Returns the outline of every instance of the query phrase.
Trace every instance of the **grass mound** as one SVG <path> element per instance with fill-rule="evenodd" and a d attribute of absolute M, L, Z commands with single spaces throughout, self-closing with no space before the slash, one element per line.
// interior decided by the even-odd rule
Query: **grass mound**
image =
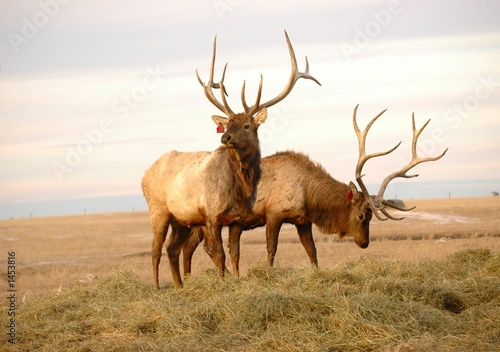
<path fill-rule="evenodd" d="M 184 289 L 176 290 L 169 285 L 156 292 L 149 283 L 142 283 L 131 271 L 118 271 L 93 283 L 56 295 L 37 298 L 20 305 L 17 316 L 17 343 L 14 347 L 19 350 L 60 351 L 279 351 L 370 351 L 375 350 L 420 351 L 436 350 L 449 351 L 495 351 L 500 343 L 500 256 L 487 250 L 458 252 L 442 261 L 391 262 L 368 258 L 340 265 L 330 270 L 318 270 L 310 268 L 269 268 L 261 263 L 250 269 L 247 275 L 239 279 L 229 277 L 222 282 L 213 269 L 186 280 Z"/>

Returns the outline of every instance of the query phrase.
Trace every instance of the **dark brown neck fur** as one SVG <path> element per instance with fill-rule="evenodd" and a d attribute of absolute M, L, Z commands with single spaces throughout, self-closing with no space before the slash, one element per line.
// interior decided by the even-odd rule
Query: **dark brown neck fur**
<path fill-rule="evenodd" d="M 341 235 L 347 231 L 347 229 L 341 228 L 341 224 L 348 224 L 349 210 L 351 203 L 347 198 L 349 187 L 345 184 L 338 181 L 333 178 L 321 167 L 317 165 L 318 169 L 315 176 L 309 179 L 306 193 L 309 217 L 322 233 L 327 234 L 336 234 Z"/>
<path fill-rule="evenodd" d="M 261 157 L 259 148 L 252 152 L 244 156 L 235 148 L 227 148 L 228 156 L 228 160 L 233 176 L 234 194 L 233 192 L 234 197 L 238 204 L 245 205 L 245 211 L 250 211 L 255 200 L 255 191 L 261 175 L 260 162 Z"/>

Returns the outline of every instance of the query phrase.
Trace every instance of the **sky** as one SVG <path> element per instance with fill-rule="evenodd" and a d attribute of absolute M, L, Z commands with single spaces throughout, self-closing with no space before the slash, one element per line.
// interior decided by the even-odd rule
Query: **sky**
<path fill-rule="evenodd" d="M 492 191 L 500 191 L 499 125 L 500 107 L 500 4 L 497 0 L 473 1 L 267 1 L 229 0 L 184 1 L 42 0 L 34 1 L 2 1 L 0 15 L 0 218 L 27 216 L 35 206 L 45 208 L 44 215 L 56 215 L 70 212 L 69 201 L 116 198 L 105 210 L 119 210 L 131 196 L 138 202 L 124 206 L 145 209 L 140 184 L 144 171 L 164 153 L 174 149 L 181 151 L 215 150 L 221 143 L 210 115 L 221 113 L 206 99 L 194 72 L 207 81 L 214 39 L 217 35 L 216 79 L 227 61 L 228 67 L 225 81 L 232 110 L 243 111 L 239 96 L 242 83 L 246 80 L 247 101 L 255 98 L 261 73 L 263 77 L 263 101 L 278 95 L 287 83 L 291 65 L 283 30 L 287 30 L 302 71 L 307 54 L 311 73 L 323 86 L 301 78 L 286 99 L 268 110 L 268 120 L 259 128 L 262 156 L 289 149 L 302 152 L 321 164 L 335 178 L 346 183 L 353 180 L 358 154 L 357 140 L 352 125 L 353 108 L 359 103 L 357 120 L 362 128 L 382 110 L 388 109 L 370 129 L 366 147 L 369 153 L 387 150 L 402 141 L 401 146 L 390 155 L 368 161 L 362 173 L 370 193 L 377 193 L 383 178 L 410 162 L 413 112 L 417 127 L 432 119 L 419 138 L 418 153 L 421 157 L 435 156 L 450 148 L 441 160 L 418 165 L 410 173 L 420 174 L 417 178 L 392 180 L 386 191 L 385 198 L 432 198 L 486 196 Z"/>

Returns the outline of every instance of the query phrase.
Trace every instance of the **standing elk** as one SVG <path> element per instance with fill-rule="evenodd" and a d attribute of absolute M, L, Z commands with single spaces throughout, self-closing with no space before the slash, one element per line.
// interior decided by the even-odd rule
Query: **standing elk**
<path fill-rule="evenodd" d="M 317 255 L 312 233 L 312 223 L 324 234 L 337 234 L 341 239 L 346 236 L 352 236 L 359 247 L 365 249 L 369 244 L 369 225 L 373 213 L 380 220 L 403 220 L 388 213 L 387 208 L 392 208 L 402 211 L 409 211 L 413 209 L 400 207 L 384 199 L 383 195 L 390 181 L 397 177 L 410 178 L 418 176 L 405 174 L 411 169 L 422 162 L 439 160 L 446 153 L 447 149 L 440 156 L 423 158 L 417 157 L 417 141 L 420 134 L 430 121 L 429 119 L 420 129 L 416 130 L 414 115 L 412 115 L 413 138 L 412 143 L 412 160 L 403 168 L 387 176 L 383 181 L 377 195 L 370 195 L 362 179 L 362 168 L 369 159 L 386 155 L 394 151 L 401 143 L 387 151 L 367 155 L 365 151 L 366 136 L 371 126 L 386 110 L 382 111 L 370 121 L 364 131 L 360 130 L 356 121 L 357 105 L 353 113 L 353 125 L 358 139 L 359 149 L 359 156 L 355 172 L 356 179 L 361 191 L 358 191 L 353 181 L 348 185 L 334 179 L 317 163 L 313 162 L 305 155 L 290 151 L 278 153 L 261 159 L 261 177 L 257 187 L 257 195 L 251 214 L 247 216 L 243 224 L 243 231 L 266 225 L 266 235 L 268 263 L 272 267 L 277 249 L 279 232 L 283 223 L 295 224 L 301 242 L 313 266 L 318 266 Z M 194 227 L 183 251 L 184 275 L 191 273 L 191 261 L 194 250 L 203 239 L 206 229 L 202 227 Z M 229 246 L 234 274 L 239 275 L 239 242 L 241 233 L 229 232 Z"/>
<path fill-rule="evenodd" d="M 216 51 L 216 39 L 214 39 L 213 52 L 208 84 L 204 84 L 196 71 L 198 80 L 203 87 L 207 99 L 228 117 L 212 116 L 215 124 L 224 126 L 227 130 L 221 137 L 222 146 L 212 152 L 188 152 L 182 153 L 174 150 L 163 155 L 145 172 L 142 181 L 142 190 L 148 204 L 153 231 L 152 254 L 153 282 L 155 288 L 159 288 L 159 265 L 169 226 L 173 229 L 166 245 L 174 286 L 177 288 L 182 286 L 179 265 L 180 252 L 189 235 L 190 226 L 201 225 L 206 226 L 205 239 L 205 248 L 211 257 L 219 272 L 219 276 L 223 279 L 225 267 L 225 256 L 221 236 L 221 228 L 228 225 L 232 233 L 242 233 L 239 224 L 252 207 L 255 200 L 255 189 L 261 173 L 260 164 L 260 150 L 257 129 L 267 118 L 267 108 L 279 102 L 289 94 L 298 79 L 303 78 L 319 82 L 309 74 L 307 58 L 305 72 L 299 72 L 294 52 L 286 31 L 285 33 L 292 64 L 291 76 L 285 88 L 278 96 L 267 102 L 261 104 L 262 74 L 255 104 L 248 108 L 245 99 L 245 82 L 242 88 L 241 99 L 245 112 L 236 114 L 230 109 L 225 96 L 224 78 L 227 64 L 224 69 L 221 81 L 215 84 L 213 79 Z M 222 104 L 215 98 L 212 88 L 221 89 Z"/>

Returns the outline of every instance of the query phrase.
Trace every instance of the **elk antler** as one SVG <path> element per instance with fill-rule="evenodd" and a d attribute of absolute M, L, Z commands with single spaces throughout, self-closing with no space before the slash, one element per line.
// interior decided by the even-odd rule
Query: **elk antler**
<path fill-rule="evenodd" d="M 282 100 L 290 93 L 298 79 L 303 78 L 312 80 L 321 86 L 321 83 L 315 78 L 309 74 L 309 64 L 306 55 L 306 65 L 305 72 L 298 71 L 298 67 L 297 62 L 294 51 L 288 36 L 287 32 L 285 30 L 285 35 L 290 55 L 291 62 L 292 68 L 291 74 L 288 82 L 284 89 L 279 95 L 272 99 L 262 104 L 259 104 L 262 91 L 262 87 L 263 79 L 261 74 L 259 88 L 257 95 L 256 103 L 250 107 L 247 106 L 245 98 L 245 80 L 242 87 L 241 96 L 242 103 L 246 113 L 249 116 L 253 116 L 257 112 L 264 108 L 272 106 Z"/>
<path fill-rule="evenodd" d="M 360 130 L 357 124 L 356 117 L 357 111 L 359 104 L 355 108 L 353 114 L 353 125 L 358 139 L 359 151 L 359 156 L 356 168 L 355 174 L 356 180 L 362 192 L 367 200 L 369 205 L 373 212 L 379 220 L 388 220 L 383 218 L 378 214 L 379 208 L 375 205 L 373 197 L 371 197 L 363 181 L 362 180 L 363 174 L 361 174 L 364 164 L 370 159 L 375 157 L 382 156 L 386 155 L 394 151 L 402 143 L 400 142 L 394 147 L 389 150 L 384 152 L 374 153 L 367 155 L 365 151 L 366 137 L 368 132 L 372 125 L 387 109 L 384 110 L 377 115 L 371 120 L 363 131 Z"/>
<path fill-rule="evenodd" d="M 209 101 L 228 116 L 234 115 L 234 113 L 229 106 L 225 98 L 226 92 L 225 88 L 223 83 L 224 81 L 227 65 L 227 63 L 225 64 L 223 72 L 222 77 L 219 83 L 214 83 L 213 79 L 216 54 L 216 35 L 214 39 L 213 49 L 212 62 L 211 61 L 209 80 L 207 84 L 202 81 L 196 69 L 197 78 L 200 84 L 203 86 L 205 95 Z M 219 89 L 220 87 L 223 104 L 221 104 L 215 97 L 212 88 Z"/>
<path fill-rule="evenodd" d="M 383 181 L 381 185 L 378 193 L 374 200 L 376 205 L 379 203 L 383 205 L 403 211 L 409 211 L 415 208 L 405 208 L 399 207 L 392 203 L 385 200 L 383 197 L 385 190 L 390 181 L 398 177 L 409 178 L 418 177 L 418 174 L 410 175 L 405 174 L 411 169 L 417 165 L 424 162 L 434 161 L 438 160 L 443 157 L 447 153 L 448 147 L 439 155 L 435 157 L 430 157 L 422 158 L 417 155 L 417 142 L 419 137 L 421 133 L 429 123 L 430 119 L 419 129 L 417 130 L 415 126 L 415 122 L 414 113 L 412 113 L 412 129 L 413 133 L 412 144 L 412 158 L 410 162 L 405 166 L 401 169 L 387 176 Z M 387 217 L 392 218 L 382 207 L 381 210 Z"/>
<path fill-rule="evenodd" d="M 359 150 L 359 157 L 356 169 L 355 177 L 370 207 L 378 219 L 384 221 L 389 219 L 398 220 L 404 219 L 404 217 L 400 218 L 393 217 L 387 212 L 386 207 L 397 209 L 401 211 L 410 211 L 416 207 L 408 208 L 400 207 L 384 199 L 383 195 L 389 182 L 397 177 L 408 178 L 417 177 L 419 174 L 411 175 L 406 175 L 408 171 L 420 163 L 439 160 L 447 152 L 448 148 L 440 155 L 435 157 L 420 158 L 417 154 L 417 145 L 418 137 L 431 120 L 429 119 L 420 129 L 416 130 L 415 123 L 414 114 L 412 114 L 412 127 L 413 131 L 412 150 L 412 160 L 403 168 L 389 175 L 384 179 L 376 196 L 370 196 L 367 189 L 362 180 L 363 175 L 361 173 L 363 167 L 367 160 L 379 156 L 387 155 L 396 149 L 402 143 L 400 142 L 394 147 L 386 152 L 382 152 L 366 155 L 365 150 L 366 136 L 371 126 L 386 110 L 381 112 L 370 121 L 364 131 L 360 131 L 357 125 L 356 118 L 357 109 L 359 105 L 354 108 L 353 119 L 353 125 L 358 138 Z M 387 218 L 381 217 L 378 211 L 382 212 Z"/>

